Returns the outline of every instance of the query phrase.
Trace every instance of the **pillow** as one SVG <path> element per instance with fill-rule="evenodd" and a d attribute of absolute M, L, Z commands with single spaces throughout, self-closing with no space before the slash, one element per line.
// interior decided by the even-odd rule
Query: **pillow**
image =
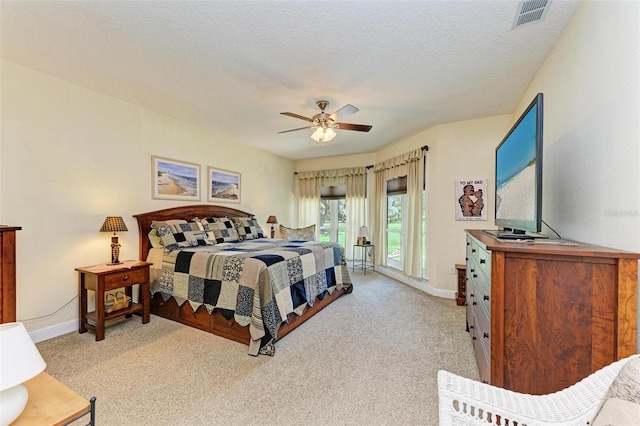
<path fill-rule="evenodd" d="M 239 241 L 240 239 L 237 231 L 232 221 L 228 218 L 207 218 L 200 221 L 204 228 L 209 240 L 215 243 L 232 242 Z"/>
<path fill-rule="evenodd" d="M 232 219 L 241 240 L 250 240 L 265 237 L 263 230 L 255 219 L 248 217 L 234 217 Z"/>
<path fill-rule="evenodd" d="M 310 241 L 315 239 L 315 235 L 316 225 L 312 225 L 302 228 L 290 228 L 279 225 L 280 233 L 283 239 L 298 240 L 305 240 Z"/>
<path fill-rule="evenodd" d="M 175 219 L 164 221 L 153 221 L 151 225 L 152 230 L 156 231 L 157 235 L 160 239 L 160 244 L 166 248 L 172 250 L 178 248 L 190 247 L 194 246 L 210 244 L 208 240 L 203 226 L 198 222 Z"/>
<path fill-rule="evenodd" d="M 164 247 L 157 233 L 157 230 L 152 228 L 148 234 L 148 237 L 152 248 Z"/>
<path fill-rule="evenodd" d="M 616 425 L 620 426 L 631 425 L 637 425 L 640 417 L 640 357 L 634 357 L 623 365 L 604 397 L 602 405 L 597 414 L 593 422 L 593 426 L 602 425 Z"/>

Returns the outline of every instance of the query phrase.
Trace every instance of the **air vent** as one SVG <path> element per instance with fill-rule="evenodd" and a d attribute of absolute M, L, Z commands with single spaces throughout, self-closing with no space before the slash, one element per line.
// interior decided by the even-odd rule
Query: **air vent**
<path fill-rule="evenodd" d="M 549 6 L 550 0 L 523 0 L 519 3 L 518 8 L 512 29 L 513 29 L 532 23 L 543 20 L 548 10 Z"/>

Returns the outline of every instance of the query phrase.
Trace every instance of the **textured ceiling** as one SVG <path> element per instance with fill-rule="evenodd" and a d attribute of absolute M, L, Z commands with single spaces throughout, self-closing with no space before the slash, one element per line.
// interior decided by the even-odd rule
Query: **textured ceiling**
<path fill-rule="evenodd" d="M 2 58 L 209 130 L 215 135 L 255 146 L 290 159 L 299 159 L 370 152 L 439 124 L 512 112 L 538 69 L 560 35 L 577 6 L 577 1 L 552 0 L 545 20 L 512 29 L 519 2 L 510 0 L 434 1 L 24 1 L 2 1 L 0 5 Z M 320 99 L 330 100 L 329 113 L 350 102 L 361 110 L 343 121 L 374 126 L 369 133 L 340 130 L 331 145 L 318 146 L 309 138 L 311 130 L 280 134 L 276 132 L 305 126 L 306 122 L 278 114 L 287 111 L 310 117 L 318 112 L 314 102 Z"/>

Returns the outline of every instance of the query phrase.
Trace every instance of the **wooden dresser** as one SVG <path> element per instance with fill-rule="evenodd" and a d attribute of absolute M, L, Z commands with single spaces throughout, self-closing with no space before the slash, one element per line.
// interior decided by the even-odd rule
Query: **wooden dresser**
<path fill-rule="evenodd" d="M 21 229 L 21 227 L 15 226 L 0 225 L 0 323 L 16 322 L 16 231 Z"/>
<path fill-rule="evenodd" d="M 519 242 L 503 242 L 476 230 L 468 230 L 466 246 L 467 272 L 467 323 L 472 339 L 481 380 L 490 384 L 523 393 L 540 394 L 555 392 L 571 385 L 613 361 L 637 353 L 637 275 L 639 254 L 587 244 L 565 245 Z"/>

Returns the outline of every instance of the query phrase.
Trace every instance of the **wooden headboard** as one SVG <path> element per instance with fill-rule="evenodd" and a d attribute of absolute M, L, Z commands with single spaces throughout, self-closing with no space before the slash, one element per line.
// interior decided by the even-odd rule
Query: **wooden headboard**
<path fill-rule="evenodd" d="M 188 205 L 133 215 L 137 219 L 139 234 L 139 260 L 146 260 L 149 251 L 151 247 L 148 235 L 151 230 L 151 225 L 153 221 L 163 221 L 171 219 L 179 219 L 190 220 L 196 217 L 200 218 L 233 216 L 234 217 L 254 217 L 253 214 L 225 206 L 211 205 Z"/>

